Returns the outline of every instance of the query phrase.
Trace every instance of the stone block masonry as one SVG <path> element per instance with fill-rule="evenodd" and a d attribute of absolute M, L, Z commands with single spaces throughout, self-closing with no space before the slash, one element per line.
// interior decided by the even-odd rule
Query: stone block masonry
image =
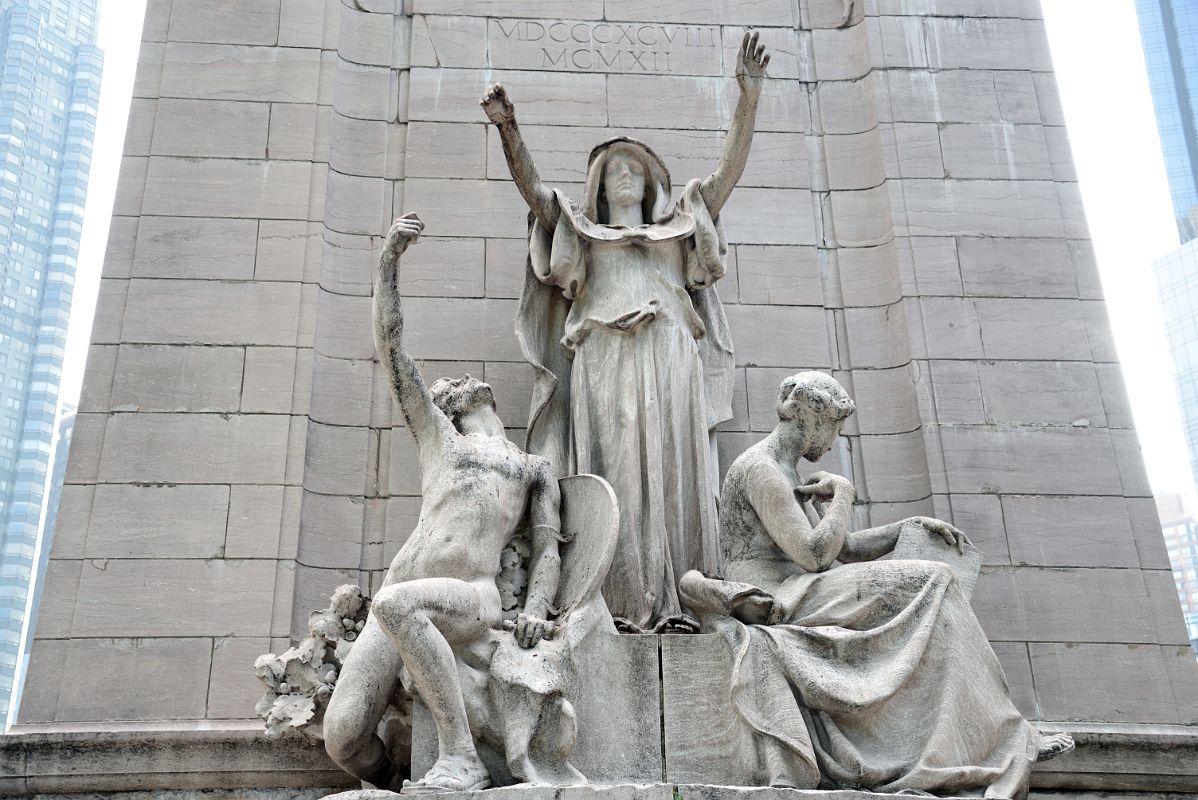
<path fill-rule="evenodd" d="M 522 443 L 532 377 L 512 332 L 523 267 L 526 213 L 477 101 L 490 81 L 505 82 L 545 181 L 577 196 L 591 145 L 625 133 L 658 148 L 679 187 L 713 169 L 736 97 L 731 55 L 745 27 L 758 28 L 774 55 L 746 175 L 726 209 L 730 272 L 719 285 L 737 350 L 735 416 L 718 435 L 722 468 L 769 429 L 779 377 L 807 367 L 831 371 L 861 408 L 827 463 L 859 487 L 858 525 L 931 513 L 966 530 L 987 556 L 972 603 L 1027 717 L 1076 725 L 1198 723 L 1198 670 L 1179 656 L 1186 642 L 1110 339 L 1040 17 L 1034 0 L 727 0 L 681 1 L 377 0 L 149 0 L 130 127 L 58 534 L 20 722 L 27 725 L 233 726 L 253 716 L 252 651 L 281 650 L 340 582 L 377 589 L 383 569 L 411 528 L 420 490 L 410 437 L 394 412 L 370 339 L 370 279 L 388 221 L 415 210 L 428 227 L 401 267 L 410 348 L 430 377 L 468 372 L 492 383 L 511 438 Z M 64 663 L 116 676 L 100 698 L 82 699 Z M 1042 785 L 1069 788 L 1067 774 L 1098 769 L 1079 753 Z M 214 783 L 282 779 L 259 764 Z M 333 786 L 326 762 L 294 780 Z"/>

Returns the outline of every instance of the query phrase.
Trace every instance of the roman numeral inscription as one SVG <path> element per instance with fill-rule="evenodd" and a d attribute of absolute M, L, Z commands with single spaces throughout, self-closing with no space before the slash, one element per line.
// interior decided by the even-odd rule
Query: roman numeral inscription
<path fill-rule="evenodd" d="M 502 68 L 589 72 L 615 72 L 692 75 L 719 75 L 722 71 L 721 29 L 716 26 L 677 25 L 666 23 L 653 23 L 492 18 L 488 20 L 488 36 L 492 66 Z"/>

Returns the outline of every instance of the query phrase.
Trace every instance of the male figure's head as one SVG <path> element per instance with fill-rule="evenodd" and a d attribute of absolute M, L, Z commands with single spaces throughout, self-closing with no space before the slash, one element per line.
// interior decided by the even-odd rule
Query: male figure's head
<path fill-rule="evenodd" d="M 823 373 L 812 371 L 804 371 L 788 377 L 781 383 L 776 409 L 781 425 L 790 428 L 800 437 L 801 456 L 814 462 L 828 452 L 839 435 L 844 421 L 855 412 L 855 404 L 841 385 L 833 378 Z"/>
<path fill-rule="evenodd" d="M 496 403 L 491 386 L 466 374 L 463 378 L 453 379 L 446 377 L 438 378 L 429 389 L 434 403 L 457 428 L 464 433 L 469 432 L 463 429 L 463 420 L 481 415 L 499 420 L 495 413 Z"/>

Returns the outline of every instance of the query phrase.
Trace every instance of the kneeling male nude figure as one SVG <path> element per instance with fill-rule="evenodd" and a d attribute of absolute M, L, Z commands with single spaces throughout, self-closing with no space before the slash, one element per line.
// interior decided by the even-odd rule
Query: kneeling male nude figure
<path fill-rule="evenodd" d="M 553 623 L 546 621 L 559 579 L 559 488 L 546 459 L 525 453 L 506 438 L 490 386 L 467 375 L 463 380 L 440 379 L 427 389 L 414 362 L 402 348 L 403 317 L 397 285 L 398 259 L 424 227 L 413 214 L 394 222 L 380 260 L 374 295 L 375 336 L 379 356 L 390 372 L 393 394 L 418 445 L 423 501 L 419 522 L 396 556 L 373 603 L 370 618 L 345 663 L 325 717 L 325 745 L 332 758 L 348 772 L 383 789 L 396 783 L 396 768 L 375 730 L 391 698 L 402 664 L 436 724 L 440 756 L 421 781 L 403 781 L 404 792 L 441 792 L 487 788 L 491 781 L 472 741 L 454 651 L 483 640 L 502 624 L 502 606 L 496 583 L 501 553 L 528 515 L 533 544 L 526 608 L 515 623 L 515 638 L 525 649 L 552 635 Z"/>

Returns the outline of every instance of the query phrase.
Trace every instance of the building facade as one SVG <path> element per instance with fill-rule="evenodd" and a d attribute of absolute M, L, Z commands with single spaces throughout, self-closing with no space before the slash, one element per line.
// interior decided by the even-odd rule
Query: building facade
<path fill-rule="evenodd" d="M 1177 226 L 1182 243 L 1198 237 L 1198 118 L 1194 115 L 1198 106 L 1198 3 L 1193 0 L 1136 0 L 1151 93 L 1157 119 Z"/>
<path fill-rule="evenodd" d="M 23 629 L 31 608 L 31 587 L 44 513 L 59 397 L 58 393 L 80 240 L 100 87 L 102 55 L 96 45 L 98 0 L 3 0 L 0 4 L 0 253 L 3 265 L 0 317 L 0 719 L 6 718 L 16 669 L 21 656 Z"/>
<path fill-rule="evenodd" d="M 37 621 L 39 605 L 45 584 L 45 576 L 53 541 L 58 509 L 75 422 L 76 408 L 73 404 L 63 403 L 58 417 L 54 439 L 51 478 L 46 497 L 42 533 L 36 553 L 36 562 L 28 616 L 26 621 L 21 653 L 10 696 L 9 722 L 11 723 L 19 706 L 29 659 L 29 653 Z"/>
<path fill-rule="evenodd" d="M 1174 382 L 1182 417 L 1184 436 L 1190 460 L 1191 472 L 1198 480 L 1198 240 L 1192 240 L 1155 262 L 1153 267 L 1164 317 L 1166 334 L 1174 367 Z M 1178 592 L 1192 647 L 1198 653 L 1198 513 L 1193 498 L 1185 494 L 1167 493 L 1156 498 Z"/>
<path fill-rule="evenodd" d="M 1136 0 L 1149 82 L 1160 136 L 1175 219 L 1182 246 L 1153 264 L 1174 370 L 1174 378 L 1193 475 L 1198 479 L 1198 243 L 1192 242 L 1198 234 L 1198 100 L 1198 3 L 1193 0 Z M 1187 550 L 1198 545 L 1192 525 L 1182 524 L 1166 527 L 1175 573 L 1185 572 L 1185 562 L 1176 560 Z M 1182 591 L 1181 599 L 1188 621 L 1198 620 L 1198 600 Z M 1159 501 L 1172 508 L 1175 504 L 1170 497 Z"/>
<path fill-rule="evenodd" d="M 1185 493 L 1171 492 L 1156 497 L 1167 549 L 1172 562 L 1176 586 L 1186 616 L 1187 630 L 1193 647 L 1198 651 L 1198 504 L 1193 496 Z"/>

